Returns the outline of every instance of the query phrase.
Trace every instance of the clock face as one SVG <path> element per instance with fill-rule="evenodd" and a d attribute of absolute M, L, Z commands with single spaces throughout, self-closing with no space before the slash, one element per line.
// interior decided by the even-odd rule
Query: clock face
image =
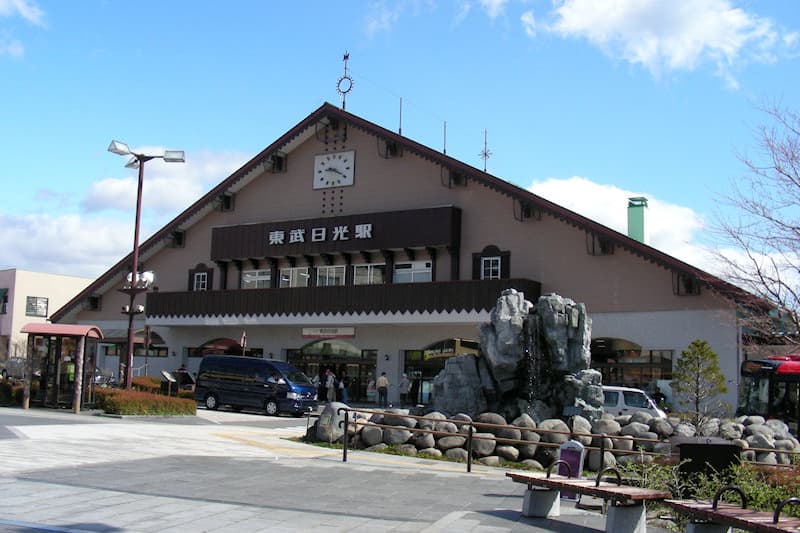
<path fill-rule="evenodd" d="M 315 156 L 314 167 L 313 188 L 318 189 L 348 186 L 353 185 L 354 181 L 355 151 L 351 151 L 323 154 Z"/>

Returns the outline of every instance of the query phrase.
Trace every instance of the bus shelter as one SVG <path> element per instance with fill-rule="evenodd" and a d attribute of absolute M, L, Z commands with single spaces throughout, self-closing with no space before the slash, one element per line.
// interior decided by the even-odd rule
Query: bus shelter
<path fill-rule="evenodd" d="M 28 335 L 24 381 L 23 408 L 28 409 L 31 401 L 50 407 L 70 406 L 74 413 L 78 413 L 83 405 L 94 404 L 94 378 L 97 356 L 97 342 L 103 339 L 103 334 L 99 327 L 87 325 L 52 324 L 48 323 L 28 323 L 20 331 Z M 31 383 L 38 377 L 39 388 L 31 399 Z"/>

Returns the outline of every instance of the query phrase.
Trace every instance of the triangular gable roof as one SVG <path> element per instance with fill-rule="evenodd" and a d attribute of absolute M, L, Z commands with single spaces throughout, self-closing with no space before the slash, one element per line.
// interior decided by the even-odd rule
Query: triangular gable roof
<path fill-rule="evenodd" d="M 527 207 L 545 213 L 617 245 L 642 258 L 675 272 L 697 279 L 721 294 L 740 303 L 762 306 L 767 304 L 752 294 L 713 275 L 537 195 L 531 192 L 375 124 L 326 102 L 177 216 L 140 245 L 140 256 L 145 257 L 154 252 L 170 238 L 173 232 L 193 225 L 193 220 L 213 208 L 221 195 L 242 188 L 242 182 L 254 178 L 258 172 L 271 167 L 273 156 L 286 154 L 313 135 L 318 122 L 334 119 L 347 122 L 354 127 L 398 146 L 407 151 L 509 197 Z M 78 308 L 79 304 L 94 294 L 101 293 L 128 273 L 132 252 L 109 269 L 90 285 L 51 316 L 51 320 L 57 322 Z"/>

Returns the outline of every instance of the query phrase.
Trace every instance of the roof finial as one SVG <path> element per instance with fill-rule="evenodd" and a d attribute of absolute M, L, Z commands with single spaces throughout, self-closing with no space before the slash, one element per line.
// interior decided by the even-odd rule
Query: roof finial
<path fill-rule="evenodd" d="M 484 160 L 484 164 L 483 171 L 486 172 L 487 168 L 487 160 L 492 156 L 492 152 L 488 148 L 488 133 L 486 129 L 484 131 L 484 149 L 480 152 L 479 156 Z"/>
<path fill-rule="evenodd" d="M 347 51 L 343 54 L 344 70 L 344 74 L 337 80 L 337 91 L 342 97 L 342 110 L 346 110 L 346 96 L 351 90 L 353 86 L 353 81 L 348 71 L 349 52 Z"/>

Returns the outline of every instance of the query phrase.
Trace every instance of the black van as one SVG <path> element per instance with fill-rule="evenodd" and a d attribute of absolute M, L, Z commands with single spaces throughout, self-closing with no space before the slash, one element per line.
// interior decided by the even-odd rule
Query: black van
<path fill-rule="evenodd" d="M 288 413 L 299 415 L 317 406 L 317 390 L 306 375 L 288 363 L 276 360 L 224 355 L 207 355 L 201 361 L 195 386 L 194 397 L 196 401 L 203 404 L 209 409 L 216 409 L 221 405 L 229 405 L 235 408 L 253 408 L 262 409 L 269 415 Z"/>

